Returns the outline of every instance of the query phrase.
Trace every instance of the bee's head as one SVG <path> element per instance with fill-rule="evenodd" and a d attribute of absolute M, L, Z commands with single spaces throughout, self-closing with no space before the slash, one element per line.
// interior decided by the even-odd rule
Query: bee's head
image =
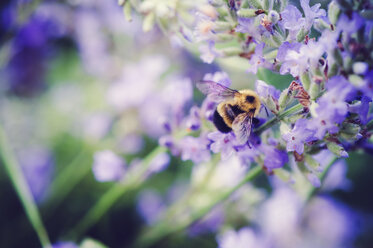
<path fill-rule="evenodd" d="M 245 111 L 250 112 L 248 111 L 253 111 L 254 108 L 255 114 L 255 115 L 259 112 L 260 104 L 261 106 L 260 99 L 257 93 L 251 90 L 240 90 L 242 91 L 238 91 L 241 93 L 239 98 L 238 101 L 241 108 Z"/>

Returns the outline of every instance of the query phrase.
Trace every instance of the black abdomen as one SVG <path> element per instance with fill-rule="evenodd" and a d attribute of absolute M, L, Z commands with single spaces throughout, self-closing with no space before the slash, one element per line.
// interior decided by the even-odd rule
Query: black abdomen
<path fill-rule="evenodd" d="M 220 115 L 216 109 L 213 116 L 213 122 L 216 127 L 220 132 L 227 133 L 231 131 L 233 130 L 229 127 L 227 125 L 224 121 L 222 117 Z"/>

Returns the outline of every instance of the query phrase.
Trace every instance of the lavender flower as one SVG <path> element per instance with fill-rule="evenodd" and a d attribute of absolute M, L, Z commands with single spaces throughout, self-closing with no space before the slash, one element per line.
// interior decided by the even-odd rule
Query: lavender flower
<path fill-rule="evenodd" d="M 368 97 L 364 96 L 363 96 L 360 102 L 356 102 L 358 103 L 348 105 L 348 110 L 349 112 L 358 114 L 360 119 L 361 124 L 365 125 L 366 124 L 368 120 L 368 116 L 369 110 L 370 102 L 372 102 L 372 99 Z"/>
<path fill-rule="evenodd" d="M 257 45 L 255 49 L 255 52 L 252 56 L 249 62 L 250 66 L 248 70 L 247 71 L 252 73 L 255 74 L 257 73 L 258 67 L 269 68 L 271 68 L 272 65 L 263 57 L 263 49 L 265 45 L 265 43 L 261 43 Z"/>
<path fill-rule="evenodd" d="M 283 134 L 282 137 L 287 143 L 286 147 L 288 152 L 289 151 L 294 151 L 298 153 L 298 154 L 302 154 L 304 151 L 304 143 L 309 142 L 315 140 L 315 131 L 312 130 L 307 128 L 307 120 L 305 119 L 300 119 L 296 121 L 296 122 L 293 129 Z"/>
<path fill-rule="evenodd" d="M 351 85 L 347 80 L 342 77 L 338 76 L 330 79 L 327 84 L 328 92 L 321 97 L 317 100 L 318 106 L 315 110 L 311 112 L 314 118 L 308 123 L 308 128 L 316 131 L 315 135 L 318 139 L 322 139 L 326 132 L 327 131 L 332 134 L 336 133 L 340 129 L 335 125 L 341 123 L 345 118 L 347 114 L 348 109 L 347 104 L 345 101 L 353 95 L 355 91 Z"/>
<path fill-rule="evenodd" d="M 68 241 L 64 241 L 62 242 L 58 242 L 52 245 L 52 248 L 79 248 L 79 246 L 72 242 Z"/>
<path fill-rule="evenodd" d="M 222 53 L 218 51 L 215 47 L 215 43 L 213 41 L 209 41 L 208 44 L 204 44 L 199 47 L 199 50 L 201 54 L 200 58 L 201 58 L 203 62 L 210 64 L 213 62 L 216 57 L 218 57 L 222 56 Z"/>
<path fill-rule="evenodd" d="M 288 156 L 286 152 L 282 150 L 280 150 L 274 147 L 278 144 L 274 143 L 276 144 L 269 145 L 265 144 L 261 144 L 258 148 L 259 151 L 263 154 L 264 158 L 264 166 L 270 170 L 280 168 L 284 166 L 288 161 Z"/>
<path fill-rule="evenodd" d="M 160 153 L 151 161 L 149 167 L 148 166 L 148 171 L 149 175 L 154 173 L 158 173 L 166 169 L 168 166 L 170 162 L 170 158 L 168 154 L 166 153 Z"/>
<path fill-rule="evenodd" d="M 284 28 L 288 30 L 289 30 L 288 41 L 292 41 L 296 40 L 297 37 L 296 37 L 298 33 L 305 24 L 306 22 L 304 17 L 303 19 L 301 12 L 296 7 L 292 5 L 288 5 L 281 14 L 282 19 L 281 23 L 282 23 Z"/>
<path fill-rule="evenodd" d="M 208 161 L 211 158 L 210 151 L 208 148 L 210 141 L 204 137 L 198 137 L 198 138 L 190 136 L 187 136 L 182 139 L 180 147 L 182 160 L 191 160 L 195 163 L 199 163 Z"/>
<path fill-rule="evenodd" d="M 224 160 L 228 159 L 231 155 L 232 156 L 235 151 L 234 145 L 238 145 L 236 143 L 235 137 L 233 133 L 227 133 L 227 134 L 216 131 L 218 132 L 213 132 L 208 134 L 208 138 L 212 141 L 211 147 L 211 151 L 215 153 L 217 153 L 221 152 L 221 159 Z"/>
<path fill-rule="evenodd" d="M 257 80 L 256 83 L 255 88 L 256 86 L 256 91 L 261 98 L 266 99 L 270 97 L 276 100 L 278 100 L 279 97 L 281 92 L 272 85 L 268 85 L 268 84 L 261 80 Z"/>
<path fill-rule="evenodd" d="M 123 178 L 125 171 L 125 164 L 124 160 L 111 151 L 109 150 L 103 150 L 105 151 L 100 151 L 95 153 L 93 167 L 92 166 L 93 173 L 97 181 L 101 182 L 116 181 L 117 181 Z"/>
<path fill-rule="evenodd" d="M 321 9 L 320 8 L 321 4 L 320 3 L 316 4 L 311 7 L 310 8 L 309 1 L 310 0 L 301 0 L 301 5 L 305 14 L 306 28 L 308 30 L 311 28 L 313 23 L 316 18 L 320 18 L 321 17 L 326 16 L 326 14 L 325 10 Z"/>
<path fill-rule="evenodd" d="M 262 247 L 266 247 L 262 241 L 258 236 L 252 229 L 245 227 L 236 232 L 232 230 L 227 231 L 221 235 L 218 236 L 217 239 L 219 246 L 217 247 L 222 248 L 235 248 L 256 247 L 260 248 Z"/>
<path fill-rule="evenodd" d="M 187 128 L 194 131 L 199 129 L 201 125 L 201 121 L 200 110 L 197 106 L 194 106 L 190 109 L 190 113 L 186 120 L 186 124 L 185 124 Z"/>
<path fill-rule="evenodd" d="M 208 80 L 213 81 L 222 85 L 226 87 L 229 87 L 231 85 L 231 81 L 227 73 L 222 71 L 218 71 L 214 73 L 207 73 L 203 78 L 203 80 Z"/>
<path fill-rule="evenodd" d="M 254 41 L 258 43 L 261 41 L 261 37 L 263 33 L 263 30 L 259 29 L 257 25 L 255 25 L 255 22 L 253 18 L 247 18 L 239 17 L 238 20 L 238 24 L 236 28 L 235 27 L 235 32 L 244 33 L 248 34 L 250 36 L 254 39 Z"/>

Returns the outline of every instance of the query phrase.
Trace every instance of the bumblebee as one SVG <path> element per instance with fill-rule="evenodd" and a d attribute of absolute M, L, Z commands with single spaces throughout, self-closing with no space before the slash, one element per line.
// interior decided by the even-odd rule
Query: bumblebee
<path fill-rule="evenodd" d="M 217 107 L 213 115 L 213 123 L 220 132 L 227 133 L 233 131 L 239 143 L 244 144 L 248 141 L 251 131 L 253 123 L 258 121 L 255 117 L 259 113 L 261 105 L 260 99 L 257 93 L 251 90 L 246 89 L 238 91 L 234 90 L 212 81 L 201 81 L 197 83 L 197 87 L 201 92 L 205 94 L 213 101 L 218 103 Z"/>

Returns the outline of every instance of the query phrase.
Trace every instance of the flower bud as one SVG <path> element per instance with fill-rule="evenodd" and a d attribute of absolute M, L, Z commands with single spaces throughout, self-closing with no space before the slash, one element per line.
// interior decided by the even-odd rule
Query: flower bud
<path fill-rule="evenodd" d="M 259 0 L 248 0 L 248 2 L 253 8 L 262 9 L 263 9 L 262 2 Z"/>
<path fill-rule="evenodd" d="M 355 74 L 359 74 L 361 75 L 365 74 L 368 69 L 368 64 L 364 62 L 355 62 L 352 66 L 353 71 Z"/>
<path fill-rule="evenodd" d="M 324 20 L 320 19 L 316 19 L 314 22 L 314 26 L 313 27 L 320 32 L 321 32 L 327 29 L 331 29 L 331 28 L 330 24 L 326 23 Z"/>
<path fill-rule="evenodd" d="M 155 14 L 154 12 L 150 12 L 150 13 L 146 15 L 143 21 L 143 23 L 142 27 L 144 32 L 147 32 L 153 29 L 155 22 Z"/>
<path fill-rule="evenodd" d="M 241 8 L 237 13 L 238 16 L 241 17 L 248 18 L 257 16 L 256 11 L 258 10 L 256 9 L 245 9 Z"/>
<path fill-rule="evenodd" d="M 272 1 L 273 0 L 262 0 L 263 5 L 263 9 L 267 10 L 271 9 L 269 8 L 273 6 L 270 6 Z"/>
<path fill-rule="evenodd" d="M 132 8 L 131 3 L 128 1 L 126 1 L 122 4 L 124 4 L 123 6 L 123 10 L 125 18 L 128 22 L 131 22 L 132 20 L 132 12 L 131 14 Z"/>
<path fill-rule="evenodd" d="M 337 22 L 340 14 L 341 12 L 339 5 L 334 1 L 331 1 L 328 7 L 328 17 L 331 24 L 336 25 Z"/>
<path fill-rule="evenodd" d="M 268 15 L 269 20 L 273 23 L 271 24 L 276 24 L 279 20 L 280 19 L 280 15 L 278 14 L 279 13 L 273 10 L 271 10 Z"/>
<path fill-rule="evenodd" d="M 241 52 L 242 54 L 242 49 L 241 49 L 237 47 L 226 47 L 228 48 L 219 49 L 221 50 L 218 50 L 222 52 L 224 56 L 236 56 L 240 54 Z"/>
<path fill-rule="evenodd" d="M 327 142 L 327 148 L 333 153 L 337 156 L 340 157 L 348 157 L 348 154 L 342 146 L 337 144 L 334 142 Z"/>
<path fill-rule="evenodd" d="M 298 42 L 302 42 L 305 38 L 305 37 L 308 33 L 310 31 L 306 30 L 305 30 L 304 26 L 297 34 L 296 38 Z"/>
<path fill-rule="evenodd" d="M 322 169 L 319 162 L 318 162 L 311 156 L 307 154 L 305 154 L 305 160 L 306 164 L 310 167 L 309 168 L 317 172 L 322 172 Z"/>
<path fill-rule="evenodd" d="M 281 13 L 285 8 L 288 4 L 288 0 L 276 0 L 278 1 L 274 1 L 273 5 L 273 9 L 277 11 L 279 13 Z"/>
<path fill-rule="evenodd" d="M 274 169 L 273 171 L 276 176 L 281 180 L 286 183 L 294 183 L 294 179 L 292 177 L 291 173 L 288 171 L 282 168 L 278 168 L 280 169 Z"/>
<path fill-rule="evenodd" d="M 232 41 L 234 38 L 235 37 L 231 35 L 226 33 L 218 33 L 220 34 L 216 34 L 216 41 L 219 42 L 223 42 Z M 240 50 L 241 52 L 243 51 L 241 50 Z"/>
<path fill-rule="evenodd" d="M 332 55 L 334 58 L 336 62 L 336 64 L 343 67 L 343 58 L 339 49 L 338 48 L 334 48 L 336 49 L 333 49 Z"/>
<path fill-rule="evenodd" d="M 350 123 L 343 123 L 342 125 L 341 132 L 349 134 L 352 134 L 356 136 L 360 131 L 361 129 L 359 125 L 358 124 Z"/>
<path fill-rule="evenodd" d="M 357 75 L 353 74 L 352 74 L 348 76 L 348 80 L 355 86 L 359 88 L 364 86 L 365 83 L 363 78 Z"/>
<path fill-rule="evenodd" d="M 289 93 L 288 89 L 286 89 L 282 91 L 279 98 L 279 111 L 281 111 L 285 109 L 290 99 L 289 94 Z"/>
<path fill-rule="evenodd" d="M 228 22 L 220 21 L 216 21 L 214 25 L 214 30 L 217 31 L 224 31 L 231 30 L 232 27 L 231 26 Z"/>
<path fill-rule="evenodd" d="M 302 83 L 304 89 L 307 91 L 309 90 L 311 82 L 311 79 L 308 71 L 304 72 L 304 73 L 300 75 L 300 79 Z"/>
<path fill-rule="evenodd" d="M 283 42 L 283 38 L 279 32 L 275 31 L 274 32 L 272 36 L 272 39 L 274 43 L 278 46 L 280 46 Z"/>
<path fill-rule="evenodd" d="M 265 99 L 264 103 L 271 111 L 276 113 L 278 112 L 276 103 L 274 101 L 272 97 L 267 97 L 269 98 Z"/>
<path fill-rule="evenodd" d="M 329 78 L 336 75 L 338 71 L 338 67 L 339 68 L 337 64 L 336 63 L 332 63 L 334 64 L 329 65 L 328 73 L 327 75 Z"/>
<path fill-rule="evenodd" d="M 316 82 L 312 82 L 310 87 L 309 92 L 311 100 L 316 100 L 316 99 L 318 96 L 320 92 L 320 84 Z"/>

